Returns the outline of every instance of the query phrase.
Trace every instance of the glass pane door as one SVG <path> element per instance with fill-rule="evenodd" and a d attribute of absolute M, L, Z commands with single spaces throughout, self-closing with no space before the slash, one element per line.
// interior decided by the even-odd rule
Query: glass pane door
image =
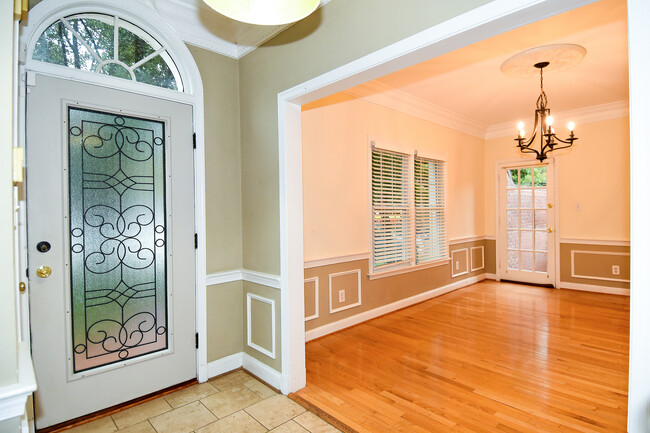
<path fill-rule="evenodd" d="M 552 206 L 550 200 L 549 166 L 535 166 L 508 168 L 502 171 L 501 228 L 502 249 L 500 255 L 502 259 L 501 269 L 507 274 L 506 278 L 538 283 L 551 283 L 549 274 L 552 270 L 549 247 L 553 242 L 549 240 L 551 229 L 549 224 L 552 218 Z"/>

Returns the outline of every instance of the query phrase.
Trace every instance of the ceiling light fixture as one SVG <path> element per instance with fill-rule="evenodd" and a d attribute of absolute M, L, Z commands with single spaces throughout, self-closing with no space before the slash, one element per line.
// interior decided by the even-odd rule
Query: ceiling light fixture
<path fill-rule="evenodd" d="M 522 153 L 531 153 L 535 154 L 537 159 L 542 163 L 547 158 L 547 154 L 552 151 L 568 148 L 572 146 L 574 141 L 578 139 L 574 133 L 575 124 L 572 122 L 568 122 L 569 136 L 566 140 L 561 139 L 557 136 L 553 127 L 554 120 L 548 107 L 547 97 L 544 91 L 543 84 L 543 71 L 545 67 L 550 66 L 548 60 L 534 64 L 534 67 L 539 69 L 540 73 L 540 84 L 541 92 L 536 103 L 535 117 L 533 131 L 531 138 L 527 140 L 525 137 L 524 123 L 520 121 L 517 126 L 518 130 L 518 136 L 514 140 L 518 142 L 517 146 Z M 537 128 L 539 124 L 540 142 L 540 146 L 539 150 L 532 147 L 537 135 Z"/>
<path fill-rule="evenodd" d="M 282 25 L 292 23 L 306 17 L 316 10 L 321 0 L 203 0 L 206 4 L 219 13 L 235 20 L 247 23 L 259 25 Z"/>

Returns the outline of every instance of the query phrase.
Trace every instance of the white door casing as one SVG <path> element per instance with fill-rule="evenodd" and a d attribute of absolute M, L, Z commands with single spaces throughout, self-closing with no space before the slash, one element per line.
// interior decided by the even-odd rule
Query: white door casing
<path fill-rule="evenodd" d="M 496 203 L 497 239 L 496 243 L 497 253 L 497 278 L 528 283 L 550 285 L 557 287 L 556 278 L 557 247 L 559 236 L 557 232 L 557 204 L 555 188 L 556 174 L 554 158 L 548 158 L 543 165 L 535 161 L 505 161 L 497 163 L 496 180 Z M 543 173 L 544 181 L 540 183 L 538 176 Z M 523 173 L 528 173 L 528 178 L 524 179 Z"/>
<path fill-rule="evenodd" d="M 35 86 L 30 87 L 27 102 L 27 203 L 28 261 L 30 272 L 30 299 L 33 357 L 39 387 L 35 397 L 36 423 L 41 428 L 112 406 L 196 377 L 194 274 L 185 270 L 195 267 L 194 226 L 192 132 L 192 108 L 187 105 L 52 77 L 36 75 Z M 69 210 L 68 194 L 72 189 L 68 165 L 68 107 L 87 109 L 164 122 L 165 150 L 166 215 L 162 218 L 166 232 L 165 247 L 167 290 L 166 332 L 168 336 L 166 347 L 152 353 L 75 373 L 73 367 L 72 319 L 71 270 L 74 264 L 70 233 L 72 214 Z M 37 268 L 48 265 L 53 272 L 46 278 L 38 278 Z M 131 256 L 149 261 L 148 250 L 131 251 Z M 39 241 L 48 241 L 52 247 L 46 252 L 37 251 Z M 83 266 L 90 270 L 91 257 L 85 253 Z M 131 180 L 118 178 L 120 187 L 129 187 Z M 127 227 L 136 227 L 135 219 L 126 218 Z M 133 291 L 121 290 L 124 297 L 133 296 Z M 115 282 L 111 281 L 101 288 L 112 289 Z M 114 292 L 102 299 L 112 299 L 119 292 Z M 116 252 L 105 256 L 104 260 L 118 256 Z M 144 329 L 144 322 L 140 322 L 134 329 Z M 113 304 L 123 303 L 123 299 L 114 299 Z M 133 248 L 133 244 L 124 243 L 127 249 Z M 84 175 L 84 183 L 93 181 Z M 137 333 L 128 333 L 136 341 Z M 107 275 L 101 281 L 110 281 Z M 132 268 L 123 266 L 125 272 Z"/>
<path fill-rule="evenodd" d="M 29 71 L 115 89 L 157 97 L 164 100 L 182 102 L 192 107 L 192 122 L 195 134 L 194 167 L 194 188 L 195 230 L 199 239 L 196 255 L 195 279 L 196 283 L 195 325 L 199 346 L 196 359 L 196 371 L 199 382 L 208 380 L 207 357 L 206 267 L 206 255 L 205 182 L 204 115 L 203 87 L 200 73 L 192 55 L 185 44 L 172 27 L 168 25 L 147 1 L 115 0 L 96 0 L 92 2 L 84 0 L 46 0 L 30 9 L 27 24 L 20 30 L 19 57 L 25 63 L 19 65 L 18 134 L 18 145 L 24 148 L 26 124 L 25 113 L 27 85 L 31 80 Z M 46 63 L 32 59 L 33 49 L 42 32 L 60 18 L 79 13 L 101 13 L 117 15 L 147 32 L 164 46 L 178 68 L 183 82 L 183 92 L 175 91 Z M 27 321 L 31 320 L 26 301 L 22 305 L 21 316 Z M 18 217 L 21 226 L 25 226 L 25 211 L 20 211 Z M 18 245 L 26 245 L 25 235 L 19 236 Z M 20 263 L 19 275 L 25 275 L 25 263 Z M 28 283 L 24 296 L 29 296 L 30 288 Z M 24 209 L 24 200 L 18 204 Z"/>

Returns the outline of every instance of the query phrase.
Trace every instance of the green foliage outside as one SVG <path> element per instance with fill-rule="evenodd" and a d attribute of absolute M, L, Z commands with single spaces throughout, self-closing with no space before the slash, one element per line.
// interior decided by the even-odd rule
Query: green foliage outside
<path fill-rule="evenodd" d="M 96 71 L 100 73 L 126 79 L 133 79 L 129 71 L 123 64 L 130 67 L 154 53 L 159 47 L 153 47 L 146 41 L 127 29 L 120 27 L 118 31 L 118 58 L 119 62 L 115 62 L 115 50 L 114 43 L 115 37 L 114 26 L 100 19 L 84 18 L 68 18 L 68 22 L 71 28 L 66 27 L 63 22 L 59 21 L 50 26 L 41 36 L 35 46 L 33 58 L 41 61 L 88 71 Z M 136 81 L 161 87 L 177 90 L 178 86 L 170 67 L 160 55 L 156 55 L 133 70 Z M 102 61 L 109 61 L 97 71 L 100 61 L 92 54 L 93 50 Z"/>
<path fill-rule="evenodd" d="M 534 184 L 535 187 L 544 187 L 547 183 L 547 171 L 546 167 L 533 167 L 535 168 L 514 169 L 508 170 L 507 174 L 509 186 L 515 186 L 519 185 L 522 187 L 530 187 Z"/>

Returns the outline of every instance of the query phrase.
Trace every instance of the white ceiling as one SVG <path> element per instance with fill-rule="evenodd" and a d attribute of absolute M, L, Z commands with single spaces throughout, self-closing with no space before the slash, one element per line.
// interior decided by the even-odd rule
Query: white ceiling
<path fill-rule="evenodd" d="M 291 25 L 277 26 L 262 26 L 243 23 L 229 18 L 216 12 L 205 4 L 202 0 L 149 0 L 162 16 L 179 34 L 185 42 L 237 59 L 242 57 L 286 28 Z M 331 0 L 321 0 L 320 8 Z"/>
<path fill-rule="evenodd" d="M 567 71 L 549 71 L 544 74 L 544 86 L 552 113 L 571 112 L 575 115 L 613 110 L 619 115 L 627 109 L 628 90 L 627 27 L 625 0 L 602 0 L 596 3 L 528 25 L 449 53 L 348 90 L 347 94 L 425 118 L 442 120 L 444 125 L 466 130 L 476 136 L 497 136 L 504 127 L 514 131 L 516 121 L 523 120 L 531 129 L 536 99 L 539 94 L 539 74 L 517 78 L 504 75 L 500 70 L 501 64 L 512 55 L 540 45 L 560 43 L 580 44 L 586 48 L 587 54 L 579 65 Z M 569 119 L 558 118 L 558 122 L 566 123 Z"/>

